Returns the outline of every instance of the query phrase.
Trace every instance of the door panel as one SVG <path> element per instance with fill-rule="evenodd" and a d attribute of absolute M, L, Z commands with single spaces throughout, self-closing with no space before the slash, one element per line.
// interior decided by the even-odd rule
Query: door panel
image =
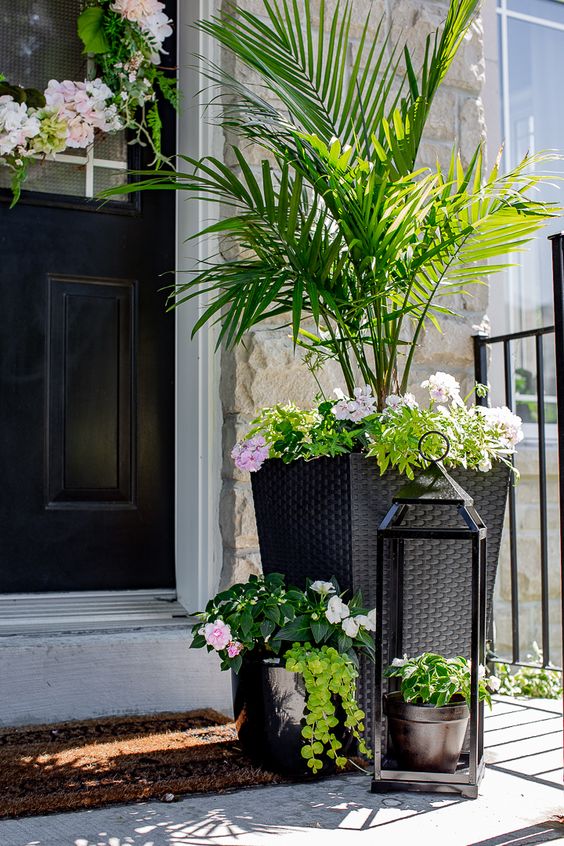
<path fill-rule="evenodd" d="M 174 268 L 175 230 L 174 199 L 168 191 L 101 206 L 86 196 L 114 171 L 95 162 L 118 163 L 117 176 L 124 178 L 125 139 L 106 137 L 103 154 L 97 148 L 86 157 L 90 163 L 54 162 L 47 182 L 43 170 L 11 211 L 7 191 L 0 205 L 0 473 L 0 593 L 46 591 L 154 588 L 174 587 L 173 526 L 174 468 L 174 318 L 165 312 L 162 274 Z M 30 28 L 33 15 L 44 15 L 41 28 L 67 26 L 68 32 L 60 32 L 61 43 L 74 37 L 76 3 L 23 0 L 18 5 L 18 20 L 26 9 Z M 15 83 L 43 85 L 52 77 L 82 78 L 84 69 L 57 71 L 58 55 L 51 49 L 48 63 L 42 52 L 36 69 L 41 78 L 14 77 L 9 67 L 2 68 Z M 0 23 L 15 12 L 12 0 L 0 0 Z M 165 140 L 172 152 L 174 116 L 166 115 Z M 24 22 L 19 21 L 19 43 L 25 47 Z M 64 5 L 68 16 L 49 16 Z"/>
<path fill-rule="evenodd" d="M 131 507 L 134 503 L 134 457 L 137 451 L 135 419 L 136 323 L 136 282 L 115 280 L 48 278 L 48 324 L 47 328 L 48 364 L 46 391 L 48 419 L 46 433 L 48 507 L 98 503 L 102 507 L 120 502 Z"/>

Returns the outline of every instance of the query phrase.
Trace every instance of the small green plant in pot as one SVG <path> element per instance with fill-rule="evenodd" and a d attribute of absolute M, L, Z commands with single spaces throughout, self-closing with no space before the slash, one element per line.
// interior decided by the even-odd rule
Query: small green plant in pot
<path fill-rule="evenodd" d="M 356 683 L 360 654 L 373 658 L 374 613 L 363 608 L 360 593 L 345 602 L 335 580 L 309 582 L 304 590 L 286 585 L 283 575 L 275 573 L 259 577 L 252 575 L 247 583 L 238 583 L 211 599 L 195 626 L 192 647 L 218 653 L 222 669 L 233 671 L 234 712 L 240 741 L 252 758 L 284 772 L 310 772 L 315 775 L 330 765 L 342 769 L 348 762 L 344 754 L 353 737 L 362 756 L 370 755 L 362 737 L 365 715 L 356 702 Z"/>
<path fill-rule="evenodd" d="M 384 703 L 391 738 L 399 766 L 405 770 L 416 771 L 454 773 L 458 763 L 468 723 L 471 686 L 471 667 L 466 658 L 460 656 L 449 658 L 433 653 L 427 652 L 415 658 L 395 658 L 392 663 L 385 671 L 385 676 L 400 679 L 400 688 L 386 695 Z M 486 678 L 485 668 L 480 667 L 478 673 L 478 696 L 480 701 L 486 701 L 491 708 L 491 694 L 499 688 L 499 680 L 493 676 Z"/>

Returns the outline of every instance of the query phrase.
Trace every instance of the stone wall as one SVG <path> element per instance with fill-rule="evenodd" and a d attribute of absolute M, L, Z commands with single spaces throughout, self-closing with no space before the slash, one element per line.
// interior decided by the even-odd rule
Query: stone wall
<path fill-rule="evenodd" d="M 221 396 L 224 416 L 223 444 L 224 450 L 223 483 L 220 507 L 220 520 L 224 551 L 222 586 L 244 578 L 261 568 L 249 477 L 235 469 L 229 455 L 234 444 L 258 408 L 275 402 L 291 400 L 306 406 L 312 403 L 316 390 L 314 381 L 294 353 L 287 329 L 278 329 L 275 324 L 261 324 L 236 351 L 222 352 Z M 452 146 L 456 141 L 466 161 L 486 134 L 480 95 L 484 81 L 483 36 L 481 22 L 477 20 L 461 46 L 459 55 L 435 101 L 421 149 L 420 164 L 432 166 L 437 158 L 443 165 L 448 163 Z M 431 330 L 423 341 L 413 373 L 414 386 L 419 384 L 429 373 L 439 369 L 447 370 L 460 379 L 465 392 L 473 383 L 473 357 L 471 336 L 484 317 L 487 306 L 487 288 L 480 286 L 475 289 L 472 297 L 459 297 L 448 302 L 461 316 L 443 320 L 443 335 Z M 352 39 L 358 38 L 367 10 L 371 9 L 374 28 L 382 15 L 392 30 L 392 38 L 407 38 L 421 57 L 426 35 L 437 27 L 445 19 L 447 3 L 421 0 L 354 0 L 354 11 L 358 23 L 352 28 Z M 326 373 L 322 379 L 324 388 L 330 393 L 334 387 L 341 386 L 335 373 Z M 258 12 L 264 7 L 256 0 L 238 0 L 240 5 Z M 226 160 L 233 160 L 226 147 Z"/>

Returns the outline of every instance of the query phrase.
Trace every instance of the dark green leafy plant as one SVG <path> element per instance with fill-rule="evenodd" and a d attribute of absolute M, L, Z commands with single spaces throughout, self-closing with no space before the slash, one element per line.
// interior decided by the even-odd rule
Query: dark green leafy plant
<path fill-rule="evenodd" d="M 280 574 L 268 574 L 260 577 L 252 575 L 247 583 L 237 583 L 227 590 L 219 593 L 209 601 L 204 612 L 196 612 L 199 621 L 193 628 L 194 636 L 191 648 L 207 647 L 209 651 L 215 650 L 219 653 L 223 669 L 239 670 L 243 656 L 260 658 L 284 654 L 290 643 L 310 643 L 334 647 L 356 664 L 360 651 L 374 657 L 373 639 L 369 633 L 375 629 L 373 614 L 362 607 L 362 597 L 358 592 L 346 604 L 341 597 L 339 586 L 334 579 L 329 582 L 309 582 L 305 590 L 285 585 L 285 577 Z M 228 640 L 214 641 L 209 635 L 209 625 L 219 622 L 228 628 Z M 237 643 L 236 655 L 229 655 L 228 643 Z"/>
<path fill-rule="evenodd" d="M 262 0 L 261 15 L 227 2 L 222 12 L 198 26 L 258 78 L 255 86 L 211 64 L 207 71 L 214 103 L 223 104 L 222 124 L 244 144 L 255 143 L 267 153 L 258 176 L 248 163 L 246 151 L 234 148 L 235 169 L 216 158 L 183 159 L 184 171 L 147 174 L 137 184 L 108 190 L 106 196 L 133 190 L 178 189 L 200 199 L 220 202 L 227 215 L 195 236 L 225 236 L 240 247 L 238 256 L 226 260 L 209 257 L 189 281 L 180 283 L 171 296 L 170 308 L 205 293 L 208 300 L 193 331 L 210 321 L 220 323 L 219 340 L 233 346 L 255 325 L 276 315 L 287 318 L 295 344 L 304 347 L 313 366 L 336 360 L 350 396 L 358 383 L 370 385 L 381 411 L 389 393 L 406 391 L 413 360 L 425 326 L 439 327 L 440 317 L 453 313 L 447 298 L 507 266 L 506 254 L 520 250 L 547 218 L 558 213 L 556 207 L 531 198 L 547 156 L 529 156 L 507 174 L 485 173 L 480 148 L 465 167 L 455 149 L 448 170 L 419 170 L 416 165 L 421 139 L 433 100 L 472 21 L 479 0 L 451 0 L 443 29 L 427 39 L 424 59 L 418 70 L 409 46 L 391 43 L 380 22 L 375 37 L 368 17 L 351 57 L 351 21 L 358 13 L 352 1 L 337 2 L 330 24 L 325 0 L 320 0 L 317 15 L 308 0 Z"/>
<path fill-rule="evenodd" d="M 371 632 L 375 630 L 375 614 L 363 608 L 360 594 L 356 594 L 346 604 L 339 594 L 339 587 L 335 580 L 308 582 L 305 590 L 285 586 L 284 577 L 278 573 L 251 577 L 247 583 L 239 583 L 210 600 L 204 612 L 198 612 L 199 622 L 194 625 L 191 648 L 206 648 L 219 654 L 222 669 L 239 672 L 244 658 L 254 660 L 279 657 L 288 671 L 302 673 L 306 690 L 306 709 L 302 755 L 314 774 L 322 767 L 321 754 L 333 759 L 338 767 L 344 766 L 346 760 L 341 753 L 342 741 L 333 731 L 339 723 L 337 708 L 342 708 L 345 725 L 358 740 L 361 753 L 368 756 L 369 752 L 361 738 L 365 715 L 356 702 L 356 686 L 358 658 L 361 653 L 374 658 L 374 644 Z"/>
<path fill-rule="evenodd" d="M 396 658 L 383 674 L 388 677 L 396 677 L 401 679 L 401 694 L 404 701 L 415 704 L 441 706 L 464 699 L 470 706 L 471 670 L 469 662 L 463 657 L 446 658 L 442 655 L 427 652 L 415 658 Z M 499 683 L 495 677 L 485 679 L 485 671 L 480 668 L 478 687 L 479 699 L 484 700 L 491 706 L 491 692 L 498 689 Z"/>

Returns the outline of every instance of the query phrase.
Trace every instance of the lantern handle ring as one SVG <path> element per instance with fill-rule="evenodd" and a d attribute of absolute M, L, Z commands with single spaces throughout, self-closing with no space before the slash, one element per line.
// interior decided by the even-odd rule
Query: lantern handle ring
<path fill-rule="evenodd" d="M 444 433 L 437 430 L 430 430 L 422 435 L 418 444 L 418 450 L 420 455 L 423 460 L 428 462 L 437 463 L 445 459 L 448 455 L 450 451 L 450 440 Z M 430 435 L 436 435 L 443 439 L 445 446 L 444 452 L 438 458 L 431 458 L 423 451 L 423 443 Z"/>

